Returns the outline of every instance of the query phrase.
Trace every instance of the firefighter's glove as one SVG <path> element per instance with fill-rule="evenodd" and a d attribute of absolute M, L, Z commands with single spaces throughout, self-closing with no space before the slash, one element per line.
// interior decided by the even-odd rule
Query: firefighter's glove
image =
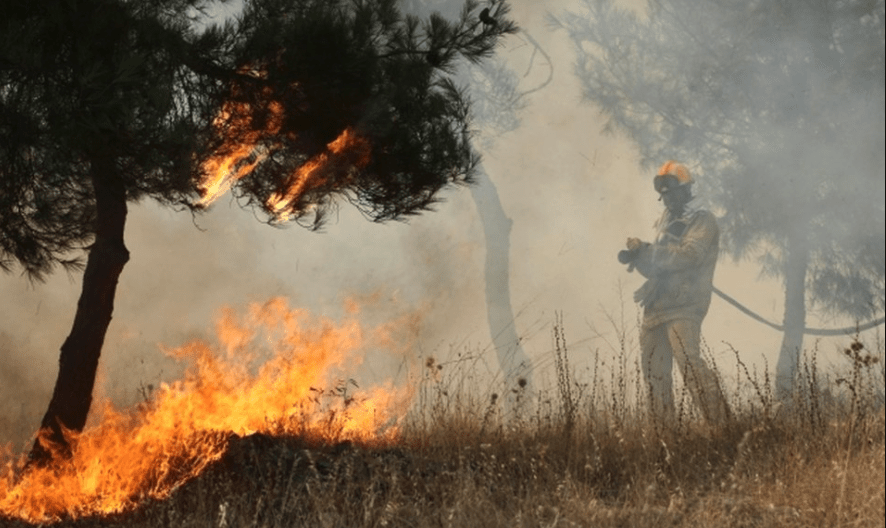
<path fill-rule="evenodd" d="M 658 294 L 658 279 L 653 278 L 646 281 L 639 289 L 635 291 L 633 297 L 635 302 L 637 302 L 641 307 L 645 307 L 653 302 L 656 298 Z"/>
<path fill-rule="evenodd" d="M 639 250 L 630 250 L 627 249 L 619 251 L 618 255 L 618 259 L 621 264 L 628 264 L 632 265 L 634 261 L 638 258 L 639 254 Z"/>
<path fill-rule="evenodd" d="M 640 254 L 640 250 L 644 244 L 639 239 L 635 238 L 628 238 L 626 244 L 627 249 L 621 250 L 618 254 L 618 261 L 623 264 L 628 264 L 628 271 L 632 272 L 635 266 L 635 262 Z"/>

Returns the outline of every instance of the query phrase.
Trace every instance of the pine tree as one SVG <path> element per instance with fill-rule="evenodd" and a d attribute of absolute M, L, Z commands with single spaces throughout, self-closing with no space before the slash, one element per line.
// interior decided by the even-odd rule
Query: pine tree
<path fill-rule="evenodd" d="M 497 187 L 481 162 L 477 167 L 475 184 L 470 188 L 483 228 L 485 244 L 484 275 L 487 325 L 502 373 L 507 397 L 503 398 L 506 411 L 520 411 L 515 404 L 519 398 L 523 406 L 534 387 L 531 362 L 524 349 L 519 335 L 510 293 L 510 242 L 512 222 L 502 206 Z M 549 58 L 531 36 L 522 31 L 517 38 L 528 42 L 548 60 L 549 76 L 541 85 L 521 90 L 519 77 L 499 55 L 478 64 L 462 64 L 458 71 L 459 82 L 466 86 L 472 101 L 472 117 L 478 132 L 477 138 L 482 149 L 492 148 L 497 139 L 520 126 L 520 113 L 527 105 L 528 94 L 538 90 L 549 82 L 553 73 Z M 456 0 L 404 0 L 404 8 L 413 13 L 426 15 L 438 10 L 444 13 L 454 11 L 460 3 Z M 494 2 L 480 12 L 480 21 L 485 24 L 498 24 L 498 8 Z"/>
<path fill-rule="evenodd" d="M 477 159 L 470 145 L 468 100 L 450 76 L 457 57 L 479 62 L 490 55 L 501 36 L 516 31 L 505 3 L 499 3 L 499 23 L 493 26 L 479 22 L 477 2 L 467 1 L 456 21 L 433 15 L 423 19 L 402 14 L 394 0 L 258 0 L 249 2 L 234 22 L 203 27 L 201 15 L 213 3 L 199 0 L 38 0 L 5 3 L 0 11 L 0 265 L 9 272 L 19 267 L 36 280 L 60 266 L 84 269 L 82 291 L 72 330 L 61 349 L 58 378 L 31 457 L 41 464 L 69 449 L 64 430 L 80 431 L 85 424 L 104 336 L 111 319 L 116 283 L 129 257 L 124 238 L 127 203 L 147 199 L 199 213 L 227 189 L 271 223 L 296 222 L 316 228 L 339 198 L 352 203 L 374 221 L 394 220 L 429 209 L 442 187 L 470 182 Z"/>

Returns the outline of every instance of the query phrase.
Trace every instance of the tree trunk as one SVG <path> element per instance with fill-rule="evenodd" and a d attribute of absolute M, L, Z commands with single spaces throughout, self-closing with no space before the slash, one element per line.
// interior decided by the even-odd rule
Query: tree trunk
<path fill-rule="evenodd" d="M 515 325 L 515 320 L 510 297 L 509 274 L 509 239 L 512 222 L 506 215 L 503 209 L 495 186 L 481 165 L 478 170 L 477 183 L 470 187 L 484 231 L 486 247 L 485 268 L 485 290 L 488 324 L 499 363 L 504 376 L 506 393 L 505 402 L 510 407 L 528 399 L 526 393 L 532 385 L 530 363 L 522 347 Z"/>
<path fill-rule="evenodd" d="M 115 168 L 114 158 L 104 153 L 91 156 L 91 177 L 95 195 L 96 211 L 95 240 L 91 247 L 83 277 L 82 289 L 71 332 L 61 347 L 58 376 L 49 406 L 41 423 L 41 430 L 30 454 L 30 462 L 40 464 L 48 463 L 53 457 L 70 455 L 70 447 L 64 435 L 65 430 L 82 431 L 90 408 L 98 363 L 107 329 L 111 320 L 115 293 L 120 273 L 130 257 L 123 238 L 127 209 L 125 187 Z"/>
<path fill-rule="evenodd" d="M 809 258 L 809 249 L 804 236 L 799 234 L 791 234 L 787 242 L 787 253 L 785 265 L 785 308 L 783 325 L 784 329 L 783 338 L 776 369 L 776 394 L 779 399 L 784 400 L 790 399 L 793 391 L 800 357 L 802 351 L 805 328 L 806 308 L 805 302 L 806 280 L 806 275 Z"/>

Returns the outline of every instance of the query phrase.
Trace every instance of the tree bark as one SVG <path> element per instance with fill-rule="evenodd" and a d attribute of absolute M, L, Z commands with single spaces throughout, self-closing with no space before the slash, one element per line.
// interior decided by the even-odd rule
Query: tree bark
<path fill-rule="evenodd" d="M 95 241 L 91 247 L 83 277 L 82 288 L 71 332 L 61 347 L 58 376 L 50 403 L 41 423 L 41 429 L 30 453 L 30 463 L 46 464 L 56 457 L 70 456 L 70 448 L 64 431 L 82 431 L 89 412 L 98 363 L 106 333 L 112 317 L 114 299 L 119 277 L 130 256 L 123 239 L 127 210 L 125 185 L 117 173 L 113 157 L 105 153 L 91 155 L 91 178 L 95 196 L 96 210 Z"/>
<path fill-rule="evenodd" d="M 809 258 L 809 251 L 807 241 L 803 235 L 794 233 L 790 236 L 787 242 L 787 255 L 785 265 L 785 308 L 783 325 L 784 329 L 783 337 L 776 369 L 776 395 L 779 399 L 786 400 L 791 397 L 794 387 L 800 355 L 802 351 L 805 328 L 806 308 L 805 302 L 806 282 L 806 276 Z"/>
<path fill-rule="evenodd" d="M 517 333 L 510 295 L 509 272 L 509 239 L 512 222 L 505 214 L 495 186 L 481 165 L 478 169 L 477 183 L 470 187 L 484 231 L 486 247 L 485 268 L 485 291 L 488 325 L 505 382 L 505 404 L 512 408 L 520 399 L 527 400 L 526 394 L 532 385 L 530 364 Z M 522 394 L 522 398 L 515 397 Z"/>

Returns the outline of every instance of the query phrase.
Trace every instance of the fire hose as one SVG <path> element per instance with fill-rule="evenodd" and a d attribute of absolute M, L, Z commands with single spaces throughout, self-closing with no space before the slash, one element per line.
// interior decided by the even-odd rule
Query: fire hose
<path fill-rule="evenodd" d="M 862 324 L 851 327 L 838 328 L 832 329 L 811 328 L 807 327 L 804 330 L 804 334 L 808 335 L 825 336 L 843 336 L 873 328 L 886 322 L 886 317 L 881 317 Z M 780 332 L 784 332 L 784 326 L 772 322 L 764 318 L 751 310 L 715 286 L 713 286 L 713 292 L 740 311 L 753 319 L 770 327 Z M 623 250 L 619 252 L 618 257 L 619 262 L 629 265 L 628 271 L 634 270 L 634 262 L 637 256 L 637 249 L 631 250 Z"/>
<path fill-rule="evenodd" d="M 882 324 L 886 321 L 886 317 L 881 317 L 857 326 L 832 329 L 810 328 L 805 328 L 803 332 L 807 335 L 826 336 L 842 336 L 871 329 Z M 766 325 L 780 332 L 784 332 L 784 326 L 769 321 L 751 310 L 721 290 L 714 286 L 713 292 L 740 311 L 753 319 Z"/>

